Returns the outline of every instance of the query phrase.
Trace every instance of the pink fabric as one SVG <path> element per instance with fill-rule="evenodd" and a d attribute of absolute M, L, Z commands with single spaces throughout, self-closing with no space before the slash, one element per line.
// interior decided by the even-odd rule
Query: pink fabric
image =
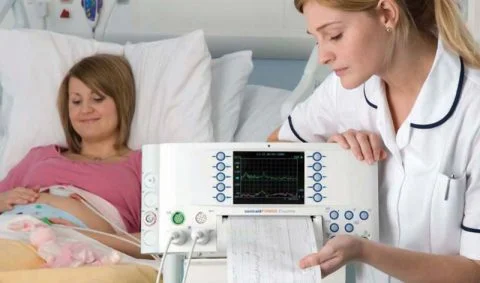
<path fill-rule="evenodd" d="M 53 268 L 62 267 L 75 267 L 88 265 L 92 265 L 96 266 L 100 265 L 115 264 L 120 262 L 120 255 L 115 251 L 108 253 L 102 252 L 86 242 L 70 240 L 66 242 L 58 241 L 54 230 L 42 223 L 33 220 L 20 220 L 12 223 L 7 227 L 14 231 L 30 232 L 29 238 L 30 242 L 37 250 L 38 255 L 43 258 L 46 262 L 44 267 L 49 267 Z"/>
<path fill-rule="evenodd" d="M 54 185 L 69 185 L 83 189 L 104 199 L 117 208 L 128 231 L 132 233 L 140 231 L 141 182 L 141 151 L 133 151 L 125 161 L 113 163 L 74 161 L 67 158 L 60 154 L 60 147 L 54 145 L 33 148 L 21 162 L 11 170 L 5 179 L 0 182 L 0 192 L 4 192 L 17 187 L 33 188 L 38 187 L 46 187 Z"/>

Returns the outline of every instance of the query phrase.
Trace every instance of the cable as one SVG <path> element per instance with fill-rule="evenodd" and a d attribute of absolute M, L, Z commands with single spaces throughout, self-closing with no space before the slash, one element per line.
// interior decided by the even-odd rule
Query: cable
<path fill-rule="evenodd" d="M 186 279 L 187 279 L 188 272 L 192 257 L 195 246 L 197 242 L 201 237 L 198 233 L 195 233 L 195 234 L 192 238 L 194 242 L 193 243 L 192 247 L 189 253 L 188 259 L 184 274 L 183 278 L 182 283 L 186 283 Z"/>
<path fill-rule="evenodd" d="M 108 223 L 114 228 L 121 232 L 128 237 L 134 240 L 136 243 L 140 244 L 141 242 L 140 240 L 130 234 L 126 231 L 115 224 L 112 223 L 95 208 L 87 202 L 81 198 L 80 197 L 80 201 L 92 211 Z"/>
<path fill-rule="evenodd" d="M 98 40 L 104 40 L 106 32 L 107 32 L 107 27 L 108 27 L 110 23 L 111 17 L 114 11 L 118 4 L 118 3 L 116 0 L 114 3 L 113 1 L 113 6 L 110 10 L 106 21 L 104 26 L 103 31 L 102 37 L 101 39 L 95 38 Z"/>
<path fill-rule="evenodd" d="M 171 235 L 168 242 L 164 253 L 163 254 L 159 268 L 157 275 L 156 281 L 154 282 L 159 283 L 160 281 L 160 279 L 162 272 L 164 264 L 165 263 L 168 252 L 170 246 L 173 241 L 181 239 L 181 235 L 180 232 L 174 231 Z"/>
<path fill-rule="evenodd" d="M 75 230 L 92 232 L 98 234 L 108 236 L 128 243 L 140 248 L 140 244 L 121 237 L 117 235 L 108 233 L 101 231 L 88 228 L 84 228 L 73 226 L 69 226 L 58 224 L 53 224 L 53 226 L 55 226 L 65 228 L 70 228 Z M 155 255 L 150 255 L 156 260 L 160 260 L 160 258 L 159 257 Z"/>

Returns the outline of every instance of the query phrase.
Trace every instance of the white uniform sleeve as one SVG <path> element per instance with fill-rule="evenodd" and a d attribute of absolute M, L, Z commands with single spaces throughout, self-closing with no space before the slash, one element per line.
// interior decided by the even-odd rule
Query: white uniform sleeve
<path fill-rule="evenodd" d="M 324 142 L 332 135 L 336 133 L 337 123 L 335 123 L 336 103 L 336 92 L 338 80 L 334 74 L 330 74 L 308 99 L 296 106 L 286 121 L 282 125 L 278 134 L 279 140 L 284 141 L 319 142 Z"/>
<path fill-rule="evenodd" d="M 480 138 L 478 134 L 473 149 L 471 160 L 467 169 L 467 188 L 465 198 L 465 202 L 464 217 L 462 225 L 461 241 L 460 246 L 460 254 L 471 259 L 480 260 Z"/>

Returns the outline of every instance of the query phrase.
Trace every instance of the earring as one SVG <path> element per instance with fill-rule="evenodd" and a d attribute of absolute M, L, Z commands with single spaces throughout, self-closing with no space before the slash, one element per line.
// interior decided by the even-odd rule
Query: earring
<path fill-rule="evenodd" d="M 390 33 L 391 33 L 393 29 L 392 28 L 387 26 L 386 29 L 387 32 Z"/>

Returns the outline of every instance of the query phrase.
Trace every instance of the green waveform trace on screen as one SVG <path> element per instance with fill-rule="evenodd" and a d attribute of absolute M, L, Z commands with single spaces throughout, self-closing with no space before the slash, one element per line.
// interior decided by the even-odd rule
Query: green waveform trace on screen
<path fill-rule="evenodd" d="M 283 177 L 270 176 L 262 172 L 262 175 L 255 175 L 253 174 L 251 175 L 246 172 L 241 177 L 241 181 L 260 181 L 258 180 L 273 181 L 283 182 L 292 181 L 296 181 L 298 177 L 282 176 Z"/>

